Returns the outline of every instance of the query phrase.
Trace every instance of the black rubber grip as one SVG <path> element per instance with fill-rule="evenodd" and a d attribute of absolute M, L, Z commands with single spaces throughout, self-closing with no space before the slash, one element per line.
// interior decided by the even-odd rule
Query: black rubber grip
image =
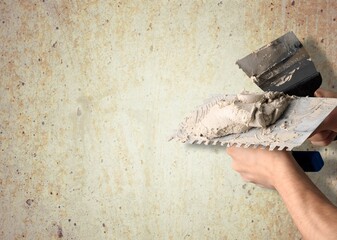
<path fill-rule="evenodd" d="M 321 170 L 324 165 L 324 162 L 319 152 L 317 151 L 292 151 L 292 154 L 294 158 L 301 168 L 306 172 L 317 172 Z"/>

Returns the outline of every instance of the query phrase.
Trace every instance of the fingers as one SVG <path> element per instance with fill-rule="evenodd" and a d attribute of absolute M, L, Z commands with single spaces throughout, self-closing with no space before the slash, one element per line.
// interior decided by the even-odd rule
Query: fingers
<path fill-rule="evenodd" d="M 228 154 L 232 159 L 232 169 L 239 173 L 244 180 L 264 187 L 273 189 L 284 177 L 287 176 L 290 170 L 296 168 L 296 162 L 292 156 L 290 152 L 284 151 L 271 151 L 267 149 L 254 148 L 228 147 L 226 150 Z"/>
<path fill-rule="evenodd" d="M 228 147 L 226 150 L 228 154 L 232 159 L 232 168 L 241 175 L 244 181 L 254 183 L 269 188 L 273 188 L 273 173 L 275 165 L 273 161 L 279 157 L 276 156 L 284 154 L 281 152 L 275 152 L 264 149 L 245 148 L 235 147 Z"/>
<path fill-rule="evenodd" d="M 330 132 L 330 131 L 337 132 L 337 120 L 336 122 L 337 114 L 337 108 L 335 108 L 326 118 L 315 131 L 310 138 L 312 138 L 311 140 L 313 144 L 320 144 L 317 146 L 326 146 L 326 144 L 331 142 L 336 135 L 332 137 L 333 136 Z M 332 91 L 320 88 L 318 89 L 317 89 L 314 95 L 317 97 L 336 98 L 337 98 L 337 93 Z M 316 141 L 316 139 L 315 139 L 311 137 L 316 137 L 317 133 L 319 137 L 323 138 L 323 141 Z M 332 135 L 327 137 L 325 132 L 327 131 L 325 130 L 331 130 L 327 132 Z M 333 139 L 330 141 L 331 137 Z"/>
<path fill-rule="evenodd" d="M 233 159 L 232 164 L 232 169 L 240 173 L 240 174 L 244 174 L 248 172 L 251 167 L 251 165 L 254 165 L 255 161 L 255 157 L 257 153 L 258 155 L 258 150 L 256 149 L 247 148 L 233 147 L 228 147 L 226 150 L 229 156 Z"/>
<path fill-rule="evenodd" d="M 244 148 L 232 146 L 233 147 L 227 147 L 226 151 L 228 155 L 232 158 L 234 158 L 238 160 L 241 160 L 243 156 L 247 155 L 250 150 L 251 152 L 251 149 L 249 148 Z"/>
<path fill-rule="evenodd" d="M 269 150 L 268 149 L 258 148 L 245 148 L 241 147 L 231 146 L 232 147 L 227 147 L 226 151 L 231 157 L 240 155 L 244 155 L 255 152 L 268 151 L 269 153 Z"/>
<path fill-rule="evenodd" d="M 314 94 L 317 98 L 318 97 L 334 98 L 337 98 L 337 93 L 332 91 L 320 88 L 319 89 L 318 88 Z"/>
<path fill-rule="evenodd" d="M 318 142 L 328 138 L 332 131 L 330 130 L 323 130 L 321 131 L 316 132 L 316 130 L 308 139 L 312 142 Z"/>
<path fill-rule="evenodd" d="M 255 175 L 248 172 L 238 172 L 243 180 L 244 181 L 250 183 L 252 183 L 262 188 L 273 189 L 275 189 L 273 185 L 268 182 L 270 181 L 265 181 L 261 182 L 261 179 L 258 179 Z"/>
<path fill-rule="evenodd" d="M 327 146 L 336 138 L 337 134 L 336 132 L 330 131 L 322 131 L 312 136 L 314 137 L 309 138 L 309 139 L 313 145 L 318 146 L 322 146 L 320 147 Z"/>

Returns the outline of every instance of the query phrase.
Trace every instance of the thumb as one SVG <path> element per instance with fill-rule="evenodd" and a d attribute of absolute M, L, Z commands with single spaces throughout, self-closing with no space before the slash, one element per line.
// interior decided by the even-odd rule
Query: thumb
<path fill-rule="evenodd" d="M 313 135 L 312 136 L 324 130 L 328 130 L 337 133 L 337 120 L 336 122 L 337 114 L 337 106 L 326 118 L 315 131 Z M 320 88 L 316 90 L 315 95 L 317 97 L 336 98 L 337 98 L 337 93 L 332 91 Z"/>
<path fill-rule="evenodd" d="M 317 97 L 335 98 L 337 98 L 337 93 L 332 91 L 321 88 L 320 88 L 316 90 L 314 94 Z"/>

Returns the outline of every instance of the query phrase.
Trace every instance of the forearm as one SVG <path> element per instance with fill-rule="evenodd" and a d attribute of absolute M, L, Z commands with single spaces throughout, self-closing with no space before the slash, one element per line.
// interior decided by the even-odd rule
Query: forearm
<path fill-rule="evenodd" d="M 283 200 L 297 227 L 305 239 L 337 239 L 337 209 L 321 192 L 311 181 L 304 172 L 300 170 L 297 164 L 293 162 L 293 166 L 275 184 L 275 188 L 279 193 Z"/>

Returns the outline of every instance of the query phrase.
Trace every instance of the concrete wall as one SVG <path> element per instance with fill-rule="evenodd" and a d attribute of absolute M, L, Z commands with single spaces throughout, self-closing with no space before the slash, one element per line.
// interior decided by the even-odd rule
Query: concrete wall
<path fill-rule="evenodd" d="M 190 146 L 166 140 L 186 114 L 211 95 L 222 93 L 236 93 L 244 90 L 259 91 L 235 64 L 236 60 L 292 29 L 301 39 L 324 78 L 324 88 L 335 88 L 337 72 L 337 2 L 320 0 L 300 1 L 230 1 L 126 1 L 64 0 L 16 1 L 0 1 L 1 72 L 0 94 L 0 239 L 301 239 L 277 193 L 244 182 L 231 168 L 231 163 L 223 147 Z M 336 203 L 336 143 L 327 148 L 320 148 L 327 164 L 320 173 L 309 174 L 313 180 L 332 201 Z"/>

